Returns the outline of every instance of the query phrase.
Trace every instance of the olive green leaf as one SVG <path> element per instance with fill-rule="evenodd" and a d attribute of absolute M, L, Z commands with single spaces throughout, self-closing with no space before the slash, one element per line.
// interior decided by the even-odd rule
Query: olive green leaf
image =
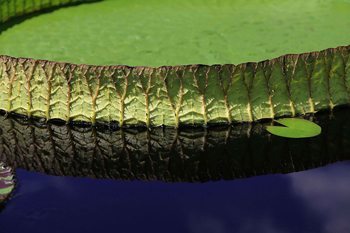
<path fill-rule="evenodd" d="M 310 121 L 304 119 L 296 118 L 286 118 L 282 119 L 276 120 L 275 121 L 284 126 L 268 126 L 266 127 L 267 131 L 274 135 L 281 136 L 279 137 L 294 138 L 307 138 L 316 136 L 320 134 L 321 132 L 321 127 L 318 125 Z"/>

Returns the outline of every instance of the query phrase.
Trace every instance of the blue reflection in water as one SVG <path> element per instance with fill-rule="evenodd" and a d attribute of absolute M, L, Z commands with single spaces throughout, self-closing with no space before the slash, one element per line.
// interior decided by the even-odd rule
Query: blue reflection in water
<path fill-rule="evenodd" d="M 350 175 L 349 162 L 343 162 L 311 170 L 285 175 L 270 175 L 231 181 L 224 181 L 192 184 L 188 183 L 174 183 L 131 181 L 99 180 L 84 178 L 58 177 L 50 176 L 18 169 L 17 174 L 20 184 L 14 197 L 0 215 L 1 232 L 119 232 L 183 232 L 206 233 L 236 232 L 240 233 L 257 232 L 263 233 L 314 232 L 334 232 L 341 233 L 350 232 L 350 224 L 348 220 L 350 213 L 350 190 L 349 181 Z"/>

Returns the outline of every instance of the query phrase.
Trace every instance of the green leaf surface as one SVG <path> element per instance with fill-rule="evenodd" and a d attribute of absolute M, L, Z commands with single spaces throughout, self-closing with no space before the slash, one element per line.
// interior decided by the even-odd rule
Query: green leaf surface
<path fill-rule="evenodd" d="M 350 3 L 342 3 L 338 0 L 318 0 L 268 0 L 253 0 L 249 1 L 239 0 L 130 0 L 126 1 L 104 0 L 93 3 L 59 9 L 52 12 L 32 17 L 2 32 L 0 38 L 0 53 L 18 57 L 24 57 L 100 65 L 118 64 L 154 66 L 189 64 L 236 64 L 253 61 L 259 61 L 279 56 L 283 54 L 313 51 L 349 44 Z M 54 4 L 58 2 L 69 2 L 65 0 L 50 0 L 28 0 L 24 1 L 11 0 L 9 5 L 3 4 L 3 12 L 7 13 L 9 8 L 16 8 L 19 12 L 24 4 L 27 9 L 33 3 L 37 6 Z"/>
<path fill-rule="evenodd" d="M 320 134 L 321 132 L 321 127 L 318 125 L 310 121 L 302 119 L 296 118 L 283 118 L 285 119 L 276 120 L 276 122 L 284 126 L 268 126 L 266 127 L 267 131 L 274 135 L 281 136 L 279 137 L 294 138 L 307 138 L 316 136 Z"/>

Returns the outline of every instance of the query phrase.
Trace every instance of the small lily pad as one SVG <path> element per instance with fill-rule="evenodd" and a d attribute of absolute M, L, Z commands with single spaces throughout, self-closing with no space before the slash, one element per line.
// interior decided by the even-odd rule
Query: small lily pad
<path fill-rule="evenodd" d="M 15 185 L 14 181 L 14 177 L 12 169 L 10 167 L 6 167 L 1 161 L 0 164 L 0 203 L 6 200 L 13 190 Z"/>
<path fill-rule="evenodd" d="M 279 137 L 294 138 L 307 138 L 316 136 L 320 134 L 321 132 L 321 127 L 313 122 L 304 119 L 296 118 L 285 118 L 283 119 L 275 120 L 275 121 L 284 126 L 268 126 L 266 127 L 267 131 L 274 135 L 281 136 Z"/>

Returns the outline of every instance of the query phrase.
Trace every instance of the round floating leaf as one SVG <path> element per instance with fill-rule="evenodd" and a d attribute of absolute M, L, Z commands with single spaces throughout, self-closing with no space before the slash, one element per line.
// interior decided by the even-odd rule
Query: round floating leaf
<path fill-rule="evenodd" d="M 313 122 L 304 119 L 296 118 L 286 118 L 282 119 L 276 120 L 276 122 L 284 126 L 268 126 L 266 127 L 267 131 L 274 135 L 281 136 L 279 137 L 294 138 L 307 138 L 316 136 L 320 134 L 321 132 L 321 127 Z"/>
<path fill-rule="evenodd" d="M 0 203 L 7 199 L 8 196 L 10 195 L 14 188 L 14 177 L 12 169 L 10 167 L 6 167 L 1 161 L 0 164 Z"/>

